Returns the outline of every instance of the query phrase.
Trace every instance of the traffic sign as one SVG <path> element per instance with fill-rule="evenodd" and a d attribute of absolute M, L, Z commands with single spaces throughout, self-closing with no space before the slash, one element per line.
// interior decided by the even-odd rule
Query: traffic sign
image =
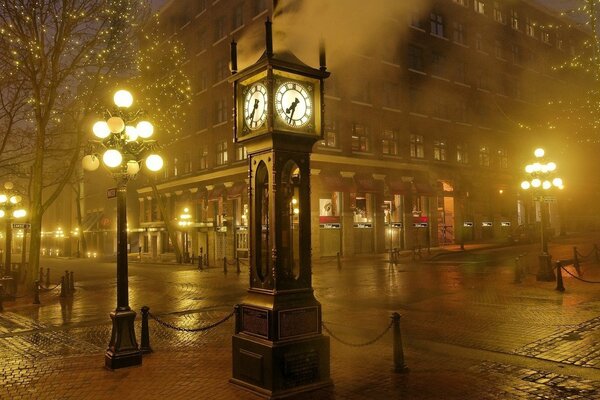
<path fill-rule="evenodd" d="M 29 229 L 31 228 L 31 224 L 29 223 L 13 223 L 12 226 L 13 229 Z"/>
<path fill-rule="evenodd" d="M 117 195 L 117 188 L 109 188 L 107 191 L 107 199 L 115 198 Z"/>

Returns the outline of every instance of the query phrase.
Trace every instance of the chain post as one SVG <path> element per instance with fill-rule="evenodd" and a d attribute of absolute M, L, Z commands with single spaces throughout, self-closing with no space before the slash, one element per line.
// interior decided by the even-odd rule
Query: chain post
<path fill-rule="evenodd" d="M 149 312 L 149 307 L 144 305 L 141 309 L 142 324 L 141 325 L 141 340 L 140 351 L 144 354 L 148 354 L 153 352 L 153 351 L 150 345 L 149 332 L 148 316 Z"/>
<path fill-rule="evenodd" d="M 61 285 L 60 297 L 62 298 L 66 297 L 65 282 L 65 277 L 63 276 L 61 276 L 61 280 L 60 287 Z"/>
<path fill-rule="evenodd" d="M 227 274 L 228 270 L 227 272 L 227 259 L 225 255 L 223 258 L 223 273 L 226 274 Z"/>
<path fill-rule="evenodd" d="M 573 248 L 573 264 L 576 270 L 579 277 L 581 277 L 580 263 L 579 262 L 577 247 L 575 245 Z"/>
<path fill-rule="evenodd" d="M 557 285 L 555 290 L 562 292 L 564 292 L 565 288 L 563 283 L 562 272 L 562 262 L 557 260 L 556 265 L 557 272 L 556 279 L 556 283 Z"/>
<path fill-rule="evenodd" d="M 342 270 L 342 266 L 340 252 L 338 251 L 336 255 L 337 259 L 337 265 L 338 271 L 340 271 Z"/>
<path fill-rule="evenodd" d="M 236 257 L 236 273 L 239 274 L 241 273 L 240 264 L 240 262 L 239 257 Z"/>
<path fill-rule="evenodd" d="M 399 373 L 405 373 L 409 371 L 409 370 L 405 363 L 402 342 L 400 326 L 400 321 L 401 317 L 399 313 L 395 312 L 391 316 L 393 323 L 393 350 L 394 368 L 394 372 Z"/>
<path fill-rule="evenodd" d="M 522 275 L 520 263 L 520 259 L 521 258 L 517 257 L 515 259 L 515 266 L 514 283 L 518 284 L 523 282 L 521 280 L 522 277 L 521 275 Z"/>
<path fill-rule="evenodd" d="M 33 304 L 41 304 L 39 294 L 39 280 L 35 280 L 34 283 L 34 295 Z"/>
<path fill-rule="evenodd" d="M 64 281 L 65 290 L 65 294 L 68 296 L 71 294 L 70 291 L 69 275 L 69 271 L 67 270 L 65 270 Z"/>
<path fill-rule="evenodd" d="M 75 289 L 74 280 L 74 271 L 70 271 L 69 284 L 69 289 L 70 293 L 74 293 Z"/>
<path fill-rule="evenodd" d="M 240 332 L 239 327 L 241 327 L 241 308 L 239 304 L 236 304 L 234 307 L 234 313 L 235 321 L 234 326 L 235 334 L 237 334 Z"/>
<path fill-rule="evenodd" d="M 39 278 L 38 278 L 40 282 L 42 282 L 44 277 L 43 267 L 40 267 L 39 272 Z"/>
<path fill-rule="evenodd" d="M 46 271 L 46 277 L 45 275 L 46 281 L 45 280 L 46 287 L 49 287 L 50 285 L 50 268 L 48 267 Z"/>

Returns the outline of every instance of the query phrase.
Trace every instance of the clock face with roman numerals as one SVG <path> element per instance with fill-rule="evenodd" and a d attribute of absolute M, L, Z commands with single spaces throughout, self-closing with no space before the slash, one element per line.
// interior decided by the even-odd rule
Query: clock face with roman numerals
<path fill-rule="evenodd" d="M 279 85 L 275 93 L 275 109 L 278 116 L 283 122 L 291 127 L 302 127 L 311 121 L 313 111 L 312 96 L 312 87 L 307 85 L 292 81 L 287 81 Z"/>
<path fill-rule="evenodd" d="M 247 127 L 251 130 L 256 130 L 262 127 L 266 121 L 267 107 L 267 88 L 261 83 L 255 83 L 249 87 L 244 99 L 244 120 Z"/>

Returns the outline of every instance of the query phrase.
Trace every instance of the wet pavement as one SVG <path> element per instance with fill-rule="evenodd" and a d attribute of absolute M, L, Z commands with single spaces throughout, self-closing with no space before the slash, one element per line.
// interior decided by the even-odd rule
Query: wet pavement
<path fill-rule="evenodd" d="M 331 338 L 331 368 L 334 387 L 295 397 L 306 399 L 600 399 L 600 284 L 584 282 L 564 273 L 565 293 L 557 292 L 553 282 L 536 282 L 538 245 L 502 247 L 469 244 L 465 253 L 454 246 L 436 250 L 419 262 L 413 261 L 410 252 L 402 255 L 398 264 L 388 263 L 386 255 L 343 259 L 339 269 L 336 258 L 316 260 L 313 264 L 313 284 L 317 298 L 322 302 L 325 326 L 334 336 L 352 345 L 370 341 L 388 328 L 392 311 L 401 313 L 405 361 L 411 372 L 404 374 L 393 373 L 391 332 L 369 346 L 349 346 Z M 41 293 L 41 305 L 35 307 L 27 297 L 4 303 L 4 312 L 0 313 L 0 399 L 181 399 L 200 398 L 223 399 L 251 399 L 258 398 L 227 383 L 231 375 L 231 352 L 232 318 L 214 329 L 201 332 L 174 331 L 151 321 L 149 330 L 154 353 L 144 356 L 143 365 L 114 371 L 103 369 L 103 355 L 110 336 L 109 312 L 116 306 L 115 264 L 85 260 L 44 258 L 44 267 L 51 267 L 52 287 L 65 270 L 75 271 L 76 291 L 72 297 L 60 298 L 58 289 Z M 201 271 L 190 265 L 130 263 L 130 305 L 135 311 L 147 304 L 156 317 L 180 327 L 195 328 L 224 318 L 244 296 L 248 283 L 246 264 L 239 276 L 231 266 L 225 275 L 221 266 Z M 572 258 L 574 245 L 586 255 L 600 237 L 588 235 L 558 238 L 549 246 L 554 258 Z M 600 265 L 591 258 L 582 264 L 583 275 L 587 281 L 600 282 Z M 520 284 L 515 283 L 515 257 L 529 271 Z M 136 333 L 140 335 L 140 319 L 138 315 Z"/>

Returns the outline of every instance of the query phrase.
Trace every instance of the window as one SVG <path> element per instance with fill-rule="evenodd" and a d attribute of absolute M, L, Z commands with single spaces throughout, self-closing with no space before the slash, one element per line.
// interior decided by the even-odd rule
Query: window
<path fill-rule="evenodd" d="M 500 147 L 497 151 L 498 163 L 499 168 L 503 169 L 507 169 L 508 167 L 508 159 L 507 154 L 505 149 L 501 148 Z"/>
<path fill-rule="evenodd" d="M 530 19 L 531 18 L 526 18 L 525 25 L 525 31 L 528 36 L 533 37 L 535 36 L 535 22 Z"/>
<path fill-rule="evenodd" d="M 448 114 L 448 108 L 446 102 L 443 100 L 438 98 L 434 98 L 431 100 L 432 104 L 432 112 L 433 116 L 442 119 L 448 119 L 449 115 Z"/>
<path fill-rule="evenodd" d="M 219 165 L 224 165 L 227 163 L 228 159 L 228 154 L 227 152 L 228 144 L 226 140 L 222 140 L 224 141 L 219 141 L 217 144 L 217 155 L 216 164 Z"/>
<path fill-rule="evenodd" d="M 229 69 L 229 62 L 227 58 L 221 58 L 216 62 L 215 67 L 215 83 L 220 82 L 228 77 L 230 72 Z"/>
<path fill-rule="evenodd" d="M 218 17 L 215 21 L 214 34 L 214 42 L 215 42 L 221 39 L 226 35 L 225 24 L 225 16 L 220 16 L 222 17 Z"/>
<path fill-rule="evenodd" d="M 423 71 L 424 67 L 423 58 L 423 48 L 413 45 L 408 45 L 408 65 L 409 69 L 411 69 L 419 71 Z"/>
<path fill-rule="evenodd" d="M 467 6 L 467 1 L 469 0 L 453 0 L 453 2 L 459 5 L 463 6 Z"/>
<path fill-rule="evenodd" d="M 419 89 L 414 86 L 409 86 L 409 107 L 412 112 L 420 114 L 424 114 L 425 112 L 424 108 L 425 104 L 423 98 Z"/>
<path fill-rule="evenodd" d="M 500 2 L 496 1 L 494 1 L 494 5 L 493 16 L 494 20 L 499 23 L 504 24 L 506 23 L 506 19 L 504 11 Z"/>
<path fill-rule="evenodd" d="M 446 142 L 447 141 L 439 139 L 441 140 L 434 140 L 433 145 L 433 152 L 434 160 L 441 161 L 445 161 L 447 160 L 446 153 L 447 151 Z"/>
<path fill-rule="evenodd" d="M 353 222 L 358 223 L 368 223 L 372 222 L 373 208 L 373 195 L 369 193 L 350 193 L 350 205 L 354 215 Z"/>
<path fill-rule="evenodd" d="M 236 159 L 237 161 L 241 161 L 247 159 L 248 157 L 247 149 L 246 146 L 240 145 L 239 144 L 236 148 Z"/>
<path fill-rule="evenodd" d="M 485 14 L 485 4 L 483 0 L 474 0 L 473 2 L 474 11 L 480 14 Z"/>
<path fill-rule="evenodd" d="M 519 17 L 517 11 L 513 9 L 512 11 L 511 9 L 511 25 L 512 29 L 517 30 L 519 30 Z"/>
<path fill-rule="evenodd" d="M 227 121 L 227 113 L 226 100 L 224 99 L 220 99 L 215 102 L 215 120 L 214 120 L 216 124 L 222 123 Z"/>
<path fill-rule="evenodd" d="M 184 174 L 188 174 L 192 172 L 192 161 L 191 156 L 189 152 L 185 152 L 183 155 L 182 162 L 182 173 Z"/>
<path fill-rule="evenodd" d="M 459 99 L 456 104 L 456 113 L 455 117 L 457 122 L 467 122 L 467 110 L 468 110 L 466 101 L 463 99 Z"/>
<path fill-rule="evenodd" d="M 446 59 L 445 56 L 440 53 L 436 51 L 432 51 L 432 58 L 431 71 L 432 75 L 440 76 L 444 76 L 445 74 L 444 68 Z"/>
<path fill-rule="evenodd" d="M 366 81 L 361 85 L 358 86 L 363 86 L 356 92 L 355 99 L 356 101 L 364 103 L 371 103 L 371 96 L 370 98 L 371 90 L 371 86 L 370 82 Z"/>
<path fill-rule="evenodd" d="M 417 29 L 424 30 L 423 21 L 418 11 L 412 11 L 410 15 L 410 26 Z"/>
<path fill-rule="evenodd" d="M 208 168 L 208 154 L 209 154 L 208 150 L 208 146 L 205 145 L 200 147 L 199 156 L 198 169 L 200 170 L 204 170 Z"/>
<path fill-rule="evenodd" d="M 520 65 L 521 63 L 521 51 L 519 46 L 515 44 L 512 44 L 511 48 L 512 58 L 512 62 L 516 65 Z"/>
<path fill-rule="evenodd" d="M 205 107 L 202 107 L 197 110 L 196 116 L 197 124 L 197 130 L 202 130 L 207 128 L 208 124 L 208 119 L 206 109 Z"/>
<path fill-rule="evenodd" d="M 253 13 L 255 16 L 266 10 L 266 0 L 253 0 L 252 5 L 253 3 Z"/>
<path fill-rule="evenodd" d="M 455 77 L 455 81 L 458 82 L 462 83 L 466 83 L 467 81 L 466 76 L 467 78 L 467 70 L 466 63 L 463 61 L 458 61 L 456 64 Z"/>
<path fill-rule="evenodd" d="M 206 10 L 206 0 L 196 0 L 194 4 L 195 4 L 195 9 L 196 15 L 197 15 Z"/>
<path fill-rule="evenodd" d="M 241 3 L 236 6 L 233 11 L 232 16 L 232 30 L 235 30 L 243 25 L 243 4 Z"/>
<path fill-rule="evenodd" d="M 398 144 L 399 132 L 394 129 L 384 129 L 382 133 L 381 140 L 381 144 L 382 154 L 395 156 L 398 155 Z"/>
<path fill-rule="evenodd" d="M 430 16 L 430 33 L 435 36 L 444 37 L 444 27 L 443 18 L 441 14 L 435 13 L 431 13 Z"/>
<path fill-rule="evenodd" d="M 550 36 L 549 32 L 543 31 L 541 33 L 541 39 L 543 43 L 549 44 L 550 42 Z"/>
<path fill-rule="evenodd" d="M 503 48 L 502 43 L 500 40 L 496 40 L 494 43 L 494 51 L 495 57 L 499 59 L 503 59 Z"/>
<path fill-rule="evenodd" d="M 479 165 L 483 167 L 489 167 L 490 165 L 490 152 L 488 147 L 486 146 L 481 146 L 479 150 Z"/>
<path fill-rule="evenodd" d="M 175 177 L 179 175 L 179 162 L 178 158 L 174 158 L 172 166 L 173 168 L 172 173 L 173 171 L 172 175 Z"/>
<path fill-rule="evenodd" d="M 477 88 L 480 89 L 485 90 L 489 90 L 489 72 L 488 72 L 484 70 L 480 70 L 477 75 L 476 80 Z"/>
<path fill-rule="evenodd" d="M 483 52 L 484 50 L 483 36 L 479 33 L 478 32 L 475 36 L 475 46 L 476 50 L 481 51 Z"/>
<path fill-rule="evenodd" d="M 469 162 L 468 152 L 468 148 L 466 144 L 457 144 L 456 149 L 456 159 L 457 163 L 462 164 L 468 164 Z"/>
<path fill-rule="evenodd" d="M 463 23 L 455 22 L 453 24 L 453 38 L 454 42 L 461 44 L 465 44 L 466 42 L 465 31 Z"/>
<path fill-rule="evenodd" d="M 206 50 L 207 45 L 206 30 L 202 30 L 198 32 L 196 39 L 197 52 L 199 53 L 205 50 Z"/>
<path fill-rule="evenodd" d="M 357 123 L 352 124 L 352 151 L 357 152 L 370 152 L 370 139 L 368 129 L 365 125 Z"/>
<path fill-rule="evenodd" d="M 201 69 L 198 73 L 197 82 L 197 92 L 201 92 L 207 89 L 208 82 L 206 70 L 205 69 Z"/>
<path fill-rule="evenodd" d="M 384 82 L 383 87 L 383 106 L 393 108 L 399 108 L 399 97 L 400 89 L 398 83 L 388 82 Z"/>
<path fill-rule="evenodd" d="M 423 135 L 414 134 L 410 134 L 410 156 L 413 158 L 424 158 L 424 139 Z"/>
<path fill-rule="evenodd" d="M 337 125 L 335 120 L 326 117 L 325 124 L 324 137 L 320 144 L 322 147 L 331 148 L 338 148 L 338 140 Z"/>

